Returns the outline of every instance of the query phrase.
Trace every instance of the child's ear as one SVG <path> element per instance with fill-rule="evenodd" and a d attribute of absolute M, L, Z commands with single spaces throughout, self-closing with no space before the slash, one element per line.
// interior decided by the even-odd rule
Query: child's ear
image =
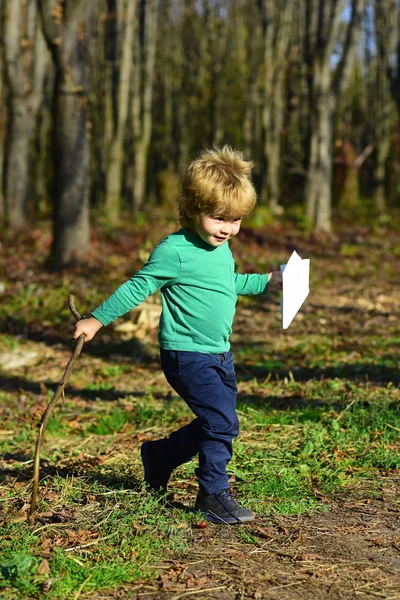
<path fill-rule="evenodd" d="M 185 212 L 186 216 L 190 219 L 193 219 L 195 216 L 195 211 L 191 210 L 192 209 L 185 208 Z"/>

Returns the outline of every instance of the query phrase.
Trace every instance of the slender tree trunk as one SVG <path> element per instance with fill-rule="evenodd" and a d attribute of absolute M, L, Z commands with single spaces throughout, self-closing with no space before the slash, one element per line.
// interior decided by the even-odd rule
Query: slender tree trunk
<path fill-rule="evenodd" d="M 391 135 L 395 121 L 395 106 L 391 98 L 388 83 L 383 72 L 377 64 L 376 98 L 374 127 L 375 131 L 375 144 L 376 148 L 374 170 L 374 186 L 373 197 L 375 209 L 379 212 L 383 212 L 387 207 L 386 197 L 387 189 L 386 182 L 387 178 L 386 168 L 391 146 Z"/>
<path fill-rule="evenodd" d="M 376 30 L 376 40 L 382 68 L 387 76 L 393 100 L 396 103 L 398 111 L 400 111 L 400 0 L 374 0 L 373 5 L 374 6 Z"/>
<path fill-rule="evenodd" d="M 57 267 L 62 267 L 76 258 L 83 258 L 89 249 L 89 207 L 88 202 L 89 180 L 89 147 L 86 127 L 87 115 L 87 96 L 90 64 L 89 47 L 94 20 L 94 3 L 89 0 L 66 0 L 63 6 L 55 0 L 41 0 L 41 10 L 45 34 L 53 55 L 56 71 L 54 110 L 54 193 L 55 197 L 52 256 Z"/>
<path fill-rule="evenodd" d="M 314 74 L 315 79 L 318 83 L 318 92 L 314 90 L 313 98 L 314 102 L 311 109 L 311 128 L 310 153 L 306 191 L 306 213 L 309 220 L 318 230 L 331 232 L 331 190 L 332 168 L 332 150 L 335 102 L 330 86 L 330 75 L 327 67 L 321 67 L 322 72 L 318 76 Z"/>
<path fill-rule="evenodd" d="M 133 193 L 133 209 L 135 212 L 141 209 L 145 203 L 146 174 L 149 148 L 150 144 L 152 125 L 152 102 L 155 56 L 158 18 L 159 0 L 141 0 L 144 19 L 143 41 L 141 45 L 139 55 L 141 59 L 135 66 L 136 70 L 140 69 L 142 76 L 139 90 L 143 90 L 140 106 L 140 128 L 137 112 L 137 107 L 133 107 L 136 121 L 136 126 L 140 131 L 139 135 L 136 135 L 134 145 L 134 170 Z M 133 102 L 137 102 L 137 97 Z"/>
<path fill-rule="evenodd" d="M 333 111 L 332 102 L 327 99 L 326 104 L 320 103 L 316 110 L 314 125 L 311 132 L 311 147 L 309 169 L 309 175 L 306 188 L 307 208 L 307 215 L 310 221 L 315 224 L 315 229 L 323 231 L 331 231 L 331 194 L 332 160 L 333 116 Z"/>
<path fill-rule="evenodd" d="M 5 216 L 5 206 L 4 183 L 5 155 L 6 132 L 7 122 L 7 109 L 6 100 L 5 77 L 4 50 L 3 42 L 4 38 L 4 25 L 5 17 L 2 3 L 0 13 L 0 225 L 4 224 Z"/>
<path fill-rule="evenodd" d="M 226 61 L 228 29 L 227 16 L 222 19 L 221 14 L 226 8 L 225 4 L 219 0 L 215 0 L 211 3 L 207 0 L 205 13 L 206 17 L 205 25 L 208 44 L 208 49 L 207 56 L 209 63 L 210 93 L 209 102 L 209 113 L 210 131 L 209 144 L 221 145 L 224 133 L 223 124 L 222 103 L 223 74 Z"/>
<path fill-rule="evenodd" d="M 127 0 L 124 4 L 124 9 L 121 16 L 123 21 L 118 24 L 118 31 L 122 32 L 121 53 L 118 88 L 116 114 L 116 126 L 111 141 L 110 154 L 106 180 L 106 211 L 109 221 L 114 224 L 118 222 L 120 218 L 123 162 L 124 156 L 124 143 L 128 112 L 130 84 L 134 31 L 135 27 L 135 16 L 136 0 Z"/>
<path fill-rule="evenodd" d="M 51 109 L 47 106 L 43 106 L 39 124 L 35 172 L 35 190 L 36 194 L 35 211 L 35 215 L 41 217 L 47 214 L 51 205 L 49 195 L 49 165 L 51 160 L 49 139 L 51 139 L 52 121 Z M 51 92 L 50 97 L 53 96 Z"/>
<path fill-rule="evenodd" d="M 184 99 L 182 97 L 182 101 L 179 104 L 177 111 L 178 111 L 177 119 L 179 131 L 178 154 L 178 169 L 181 175 L 183 174 L 186 169 L 189 158 L 189 130 L 188 115 L 189 111 Z"/>
<path fill-rule="evenodd" d="M 254 81 L 251 85 L 249 92 L 248 101 L 245 106 L 244 110 L 243 127 L 243 150 L 246 157 L 251 157 L 254 153 L 255 125 L 255 115 L 257 100 L 257 88 Z"/>
<path fill-rule="evenodd" d="M 347 81 L 359 33 L 364 0 L 352 0 L 352 11 L 350 19 L 345 25 L 341 23 L 344 7 L 344 0 L 330 2 L 319 0 L 315 3 L 311 0 L 305 0 L 308 7 L 306 41 L 308 60 L 312 75 L 310 86 L 311 134 L 307 184 L 306 189 L 306 213 L 311 226 L 318 230 L 330 232 L 331 228 L 331 206 L 332 152 L 335 109 Z M 345 40 L 338 65 L 334 70 L 332 66 L 332 56 L 341 26 L 345 28 Z"/>
<path fill-rule="evenodd" d="M 11 229 L 19 229 L 27 226 L 28 216 L 28 200 L 31 185 L 30 180 L 30 172 L 32 149 L 32 141 L 35 133 L 38 111 L 42 102 L 44 77 L 47 65 L 47 52 L 41 30 L 37 26 L 37 9 L 35 0 L 24 1 L 7 0 L 7 18 L 4 38 L 7 76 L 9 93 L 9 119 L 6 170 L 5 178 L 6 190 L 6 207 L 8 224 Z"/>
<path fill-rule="evenodd" d="M 280 188 L 280 181 L 281 137 L 283 125 L 283 116 L 285 111 L 284 90 L 285 73 L 289 54 L 290 31 L 292 26 L 293 16 L 293 0 L 287 0 L 279 5 L 272 0 L 259 0 L 263 24 L 264 50 L 264 83 L 262 105 L 263 138 L 264 142 L 262 162 L 266 165 L 266 172 L 263 181 L 261 196 L 264 203 L 268 205 L 273 213 L 280 213 L 282 209 L 279 204 Z"/>
<path fill-rule="evenodd" d="M 374 173 L 374 190 L 373 197 L 375 209 L 379 212 L 385 211 L 387 207 L 386 198 L 386 163 L 389 153 L 390 145 L 384 145 L 380 144 L 377 152 Z"/>
<path fill-rule="evenodd" d="M 30 159 L 31 153 L 31 145 L 34 132 L 35 121 L 32 106 L 27 104 L 26 99 L 17 96 L 10 99 L 9 104 L 9 111 L 10 117 L 6 180 L 6 202 L 7 218 L 8 224 L 11 229 L 22 229 L 28 224 L 28 202 Z"/>
<path fill-rule="evenodd" d="M 197 57 L 202 55 L 199 48 L 198 32 L 195 27 L 196 21 L 196 11 L 195 0 L 182 0 L 182 16 L 179 33 L 180 47 L 176 54 L 176 63 L 179 81 L 178 85 L 179 91 L 176 110 L 177 136 L 177 143 L 178 147 L 177 156 L 177 171 L 182 176 L 186 168 L 188 162 L 191 149 L 191 143 L 190 120 L 193 117 L 194 101 L 198 88 L 198 80 L 200 77 L 201 66 L 198 61 Z"/>
<path fill-rule="evenodd" d="M 279 203 L 280 195 L 281 152 L 281 139 L 285 109 L 284 86 L 283 70 L 279 70 L 276 77 L 271 99 L 272 106 L 271 115 L 270 126 L 267 131 L 264 148 L 266 159 L 267 169 L 263 193 L 273 214 L 279 214 L 283 210 Z"/>
<path fill-rule="evenodd" d="M 376 146 L 374 169 L 374 184 L 373 197 L 375 209 L 379 212 L 386 210 L 387 206 L 386 197 L 387 189 L 386 182 L 387 178 L 386 168 L 391 146 L 391 135 L 396 119 L 396 101 L 398 109 L 400 105 L 400 99 L 395 96 L 400 95 L 400 64 L 397 67 L 397 72 L 389 63 L 389 56 L 393 56 L 396 51 L 396 45 L 398 45 L 398 59 L 400 63 L 400 34 L 398 30 L 400 23 L 400 2 L 396 0 L 387 0 L 383 3 L 375 3 L 375 24 L 378 50 L 376 60 L 374 76 L 371 91 L 374 117 L 372 121 Z"/>

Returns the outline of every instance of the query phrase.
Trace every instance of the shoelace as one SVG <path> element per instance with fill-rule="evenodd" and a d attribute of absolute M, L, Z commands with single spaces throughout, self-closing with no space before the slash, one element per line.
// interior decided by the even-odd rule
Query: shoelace
<path fill-rule="evenodd" d="M 232 493 L 229 488 L 218 493 L 218 495 L 219 499 L 225 504 L 226 504 L 227 508 L 236 508 L 239 506 L 238 505 L 234 499 Z"/>

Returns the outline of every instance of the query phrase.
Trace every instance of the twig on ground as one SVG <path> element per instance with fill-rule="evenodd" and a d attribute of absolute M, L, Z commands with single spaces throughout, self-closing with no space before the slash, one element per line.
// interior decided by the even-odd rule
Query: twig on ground
<path fill-rule="evenodd" d="M 78 590 L 76 595 L 74 596 L 74 600 L 77 600 L 79 597 L 84 587 L 89 581 L 93 576 L 93 572 L 92 575 L 91 573 L 82 584 Z"/>
<path fill-rule="evenodd" d="M 203 594 L 211 592 L 218 591 L 224 589 L 228 586 L 219 586 L 217 587 L 210 588 L 194 589 L 190 589 L 182 593 L 175 596 L 173 596 L 171 600 L 178 600 L 185 597 L 202 593 Z"/>
<path fill-rule="evenodd" d="M 34 512 L 36 507 L 39 478 L 40 460 L 40 452 L 44 437 L 46 427 L 51 413 L 58 399 L 64 396 L 64 390 L 72 369 L 82 350 L 85 340 L 84 334 L 80 334 L 75 349 L 67 365 L 62 378 L 57 388 L 42 417 L 41 423 L 35 449 L 33 475 L 33 485 L 30 510 L 28 516 L 28 523 L 34 524 Z M 76 320 L 80 320 L 81 316 L 76 309 L 74 303 L 74 296 L 70 294 L 68 297 L 68 305 L 72 313 Z"/>

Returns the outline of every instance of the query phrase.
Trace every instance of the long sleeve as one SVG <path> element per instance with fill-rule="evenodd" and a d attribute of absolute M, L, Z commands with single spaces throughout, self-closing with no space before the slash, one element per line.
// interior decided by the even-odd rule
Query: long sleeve
<path fill-rule="evenodd" d="M 234 272 L 235 280 L 235 286 L 237 295 L 251 295 L 266 294 L 268 290 L 268 274 L 241 274 Z"/>
<path fill-rule="evenodd" d="M 150 256 L 148 262 L 129 280 L 123 284 L 108 298 L 97 308 L 92 312 L 92 316 L 99 320 L 103 325 L 107 325 L 134 308 L 143 302 L 149 296 L 163 287 L 176 283 L 179 277 L 181 267 L 179 257 L 174 247 L 163 240 L 154 250 Z"/>

